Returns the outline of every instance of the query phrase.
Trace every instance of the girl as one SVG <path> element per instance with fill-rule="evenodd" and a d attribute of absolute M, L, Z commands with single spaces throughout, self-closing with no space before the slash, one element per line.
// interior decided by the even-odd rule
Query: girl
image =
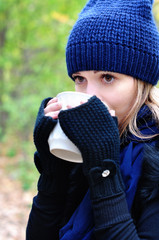
<path fill-rule="evenodd" d="M 108 239 L 129 240 L 147 239 L 158 240 L 159 232 L 159 116 L 159 108 L 158 91 L 155 87 L 159 77 L 159 35 L 152 14 L 152 0 L 90 0 L 81 12 L 77 21 L 71 32 L 66 49 L 66 58 L 68 73 L 75 83 L 75 90 L 93 95 L 88 101 L 74 108 L 62 111 L 61 107 L 56 98 L 43 100 L 37 118 L 34 131 L 34 140 L 37 150 L 34 157 L 36 166 L 41 175 L 38 184 L 38 193 L 34 200 L 27 227 L 27 240 L 43 239 L 48 240 L 54 239 L 69 240 L 104 240 Z M 57 158 L 50 153 L 47 141 L 50 133 L 56 124 L 58 118 L 65 134 L 74 142 L 81 152 L 83 160 L 83 164 L 71 163 Z M 113 109 L 115 116 L 111 115 Z M 108 104 L 108 110 L 104 103 Z"/>

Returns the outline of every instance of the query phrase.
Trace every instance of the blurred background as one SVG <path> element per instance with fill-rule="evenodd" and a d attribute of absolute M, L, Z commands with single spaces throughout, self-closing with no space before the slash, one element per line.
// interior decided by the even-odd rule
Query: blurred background
<path fill-rule="evenodd" d="M 39 175 L 33 163 L 33 154 L 35 150 L 32 135 L 35 119 L 42 98 L 55 96 L 59 92 L 69 90 L 74 90 L 73 82 L 68 78 L 65 63 L 65 48 L 68 35 L 78 16 L 78 14 L 85 4 L 87 0 L 47 0 L 43 1 L 37 0 L 0 0 L 0 182 L 1 180 L 0 188 L 0 240 L 25 240 L 25 230 L 33 196 L 36 194 L 36 188 L 37 180 Z M 159 0 L 155 0 L 153 9 L 155 18 L 159 27 Z"/>

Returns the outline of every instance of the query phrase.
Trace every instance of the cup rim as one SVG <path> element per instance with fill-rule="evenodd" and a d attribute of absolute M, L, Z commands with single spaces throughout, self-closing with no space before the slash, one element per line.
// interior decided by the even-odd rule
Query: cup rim
<path fill-rule="evenodd" d="M 58 93 L 56 97 L 58 98 L 59 97 L 62 95 L 73 95 L 76 94 L 74 95 L 87 96 L 91 97 L 94 96 L 86 93 L 71 91 L 64 91 L 59 93 Z"/>

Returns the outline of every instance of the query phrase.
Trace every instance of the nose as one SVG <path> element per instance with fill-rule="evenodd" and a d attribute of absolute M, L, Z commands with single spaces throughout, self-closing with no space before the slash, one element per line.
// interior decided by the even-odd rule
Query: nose
<path fill-rule="evenodd" d="M 88 81 L 87 84 L 86 93 L 90 95 L 94 95 L 100 99 L 101 101 L 105 101 L 105 97 L 103 100 L 103 95 L 102 90 L 98 83 L 90 81 Z"/>
<path fill-rule="evenodd" d="M 92 95 L 96 95 L 98 98 L 99 92 L 98 91 L 98 87 L 94 82 L 93 84 L 90 80 L 90 83 L 88 80 L 86 91 L 86 93 Z"/>

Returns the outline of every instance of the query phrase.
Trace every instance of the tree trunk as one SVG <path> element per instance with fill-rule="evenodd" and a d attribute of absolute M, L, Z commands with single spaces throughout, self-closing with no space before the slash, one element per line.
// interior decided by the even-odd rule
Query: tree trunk
<path fill-rule="evenodd" d="M 3 66 L 0 66 L 0 139 L 1 139 L 5 132 L 6 128 L 6 122 L 8 115 L 8 114 L 3 107 L 3 97 L 5 84 L 4 75 L 4 71 Z M 5 27 L 0 30 L 0 53 L 2 57 L 3 55 L 3 49 L 5 44 L 6 38 L 6 33 L 7 29 Z"/>

